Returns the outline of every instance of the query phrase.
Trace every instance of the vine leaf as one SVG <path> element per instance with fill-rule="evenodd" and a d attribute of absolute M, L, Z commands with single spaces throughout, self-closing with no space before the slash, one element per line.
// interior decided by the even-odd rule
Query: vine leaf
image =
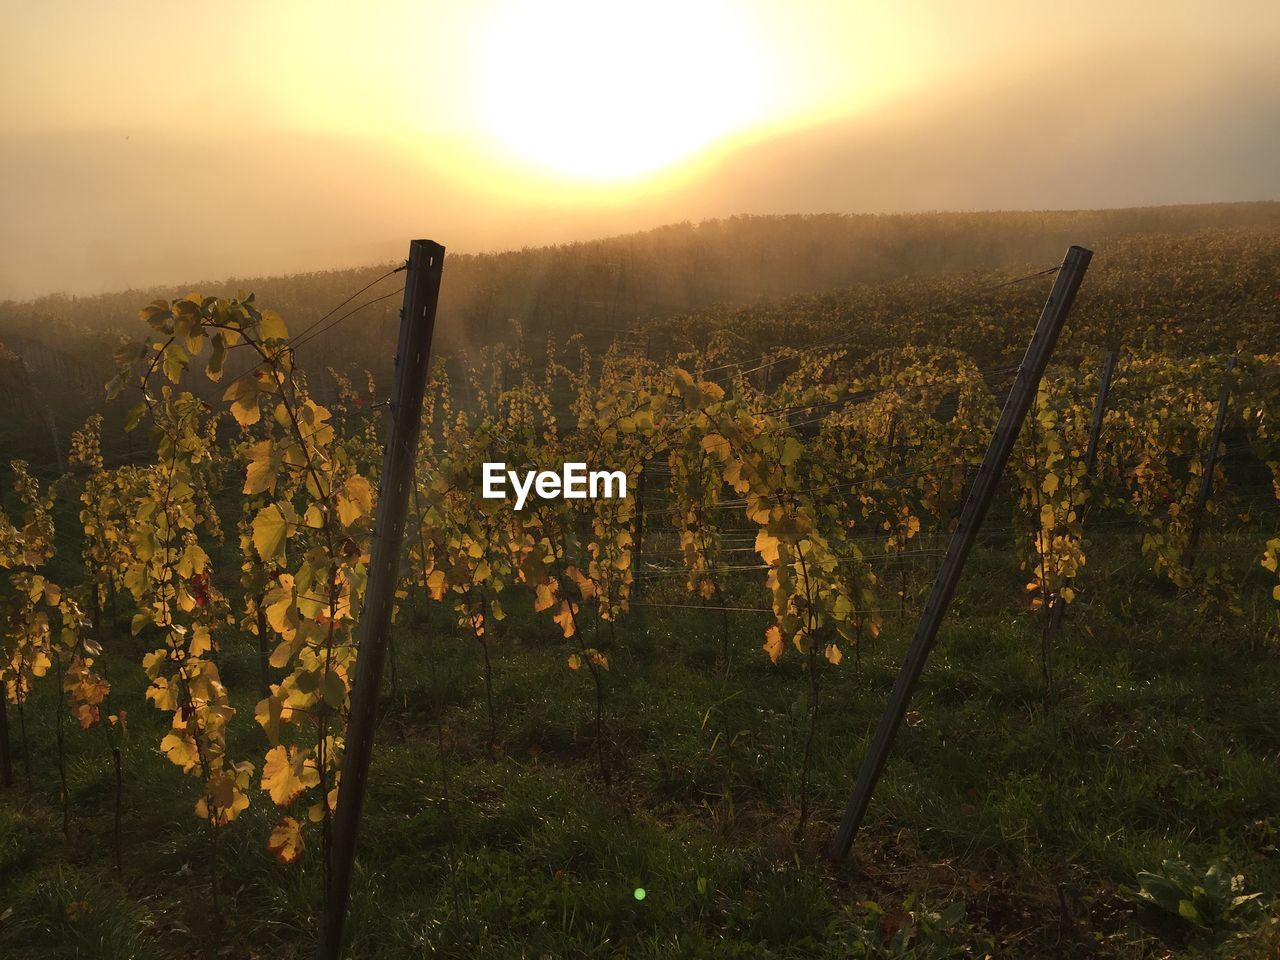
<path fill-rule="evenodd" d="M 225 392 L 223 399 L 231 402 L 231 412 L 240 426 L 249 426 L 259 421 L 261 416 L 258 400 L 261 391 L 257 378 L 253 376 L 245 376 L 235 381 Z"/>
<path fill-rule="evenodd" d="M 268 849 L 279 862 L 287 865 L 296 862 L 303 852 L 303 840 L 301 823 L 295 818 L 286 816 L 280 819 L 273 827 L 268 840 Z"/>
<path fill-rule="evenodd" d="M 317 785 L 319 781 L 318 773 L 314 766 L 307 763 L 305 754 L 296 748 L 291 751 L 282 746 L 276 746 L 267 752 L 263 769 L 261 784 L 278 806 L 288 806 L 308 787 Z"/>
<path fill-rule="evenodd" d="M 253 544 L 263 562 L 271 562 L 282 552 L 287 530 L 287 522 L 278 505 L 272 504 L 260 511 L 253 521 Z"/>
<path fill-rule="evenodd" d="M 775 624 L 768 627 L 765 633 L 765 641 L 763 648 L 774 664 L 778 664 L 784 649 L 784 643 L 779 626 Z"/>

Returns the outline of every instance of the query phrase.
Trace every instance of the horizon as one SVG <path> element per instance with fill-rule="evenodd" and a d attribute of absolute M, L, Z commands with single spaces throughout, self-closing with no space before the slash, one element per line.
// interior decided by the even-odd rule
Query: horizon
<path fill-rule="evenodd" d="M 1052 6 L 995 2 L 980 19 L 933 0 L 893 9 L 811 0 L 779 11 L 760 0 L 662 3 L 637 18 L 628 6 L 561 0 L 535 8 L 515 0 L 488 0 L 468 6 L 373 4 L 358 11 L 231 3 L 216 22 L 148 0 L 119 12 L 58 2 L 17 10 L 0 45 L 0 171 L 8 214 L 0 228 L 0 298 L 28 299 L 54 290 L 74 295 L 152 286 L 175 277 L 277 275 L 392 259 L 409 236 L 431 235 L 456 252 L 494 252 L 631 234 L 673 223 L 762 214 L 1104 209 L 1280 199 L 1280 171 L 1268 159 L 1280 153 L 1280 92 L 1270 39 L 1280 34 L 1280 7 L 1258 1 L 1223 8 L 1206 3 L 1078 4 L 1065 19 Z M 195 69 L 175 71 L 164 60 L 175 36 L 198 38 Z"/>
<path fill-rule="evenodd" d="M 576 238 L 558 242 L 477 250 L 448 250 L 448 256 L 478 258 L 506 256 L 531 251 L 543 251 L 610 243 L 686 226 L 696 229 L 741 219 L 830 218 L 894 218 L 1034 214 L 1056 215 L 1122 213 L 1142 211 L 1167 211 L 1213 207 L 1280 206 L 1280 199 L 1242 199 L 1244 200 L 1156 204 L 1138 206 L 1038 208 L 945 209 L 910 211 L 829 211 L 809 213 L 732 214 L 695 220 L 669 221 L 631 231 Z M 237 273 L 199 278 L 162 278 L 128 286 L 79 292 L 62 289 L 47 290 L 23 297 L 0 297 L 0 302 L 13 305 L 32 304 L 51 299 L 88 300 L 137 292 L 144 293 L 165 289 L 173 290 L 241 282 L 282 280 L 314 274 L 330 274 L 375 269 L 403 261 L 403 257 L 389 253 L 384 257 L 356 262 L 340 262 L 325 266 L 302 266 L 297 269 L 251 274 Z M 405 246 L 411 238 L 385 241 L 389 250 Z"/>

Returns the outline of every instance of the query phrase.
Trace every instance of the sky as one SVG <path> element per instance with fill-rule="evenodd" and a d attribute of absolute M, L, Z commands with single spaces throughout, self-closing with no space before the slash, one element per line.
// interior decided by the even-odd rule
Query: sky
<path fill-rule="evenodd" d="M 1083 0 L 1070 4 L 1032 0 L 788 0 L 455 0 L 364 0 L 347 3 L 225 0 L 217 5 L 139 0 L 44 0 L 7 6 L 0 35 L 0 299 L 346 266 L 395 258 L 416 235 L 468 252 L 577 240 L 732 214 L 1104 207 L 1280 198 L 1280 4 L 1270 0 Z"/>

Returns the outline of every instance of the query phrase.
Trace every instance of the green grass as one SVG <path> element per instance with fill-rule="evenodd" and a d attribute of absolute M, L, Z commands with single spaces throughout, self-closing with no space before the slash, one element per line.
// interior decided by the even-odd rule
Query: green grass
<path fill-rule="evenodd" d="M 803 842 L 794 842 L 806 685 L 794 652 L 774 668 L 760 650 L 762 619 L 733 614 L 733 670 L 728 680 L 716 668 L 720 616 L 692 610 L 638 609 L 619 628 L 606 681 L 612 788 L 605 789 L 594 768 L 590 677 L 565 666 L 569 646 L 555 627 L 516 598 L 493 659 L 500 751 L 490 753 L 478 646 L 457 634 L 444 610 L 406 611 L 396 631 L 396 687 L 387 683 L 349 923 L 352 957 L 600 958 L 1099 957 L 1200 956 L 1208 947 L 1186 922 L 1143 908 L 1119 889 L 1171 857 L 1204 866 L 1223 859 L 1272 905 L 1280 898 L 1280 664 L 1275 656 L 1276 614 L 1264 577 L 1250 573 L 1243 583 L 1246 617 L 1219 625 L 1144 571 L 1131 539 L 1115 534 L 1095 543 L 1081 601 L 1070 610 L 1054 656 L 1059 692 L 1051 710 L 1041 699 L 1037 620 L 1023 609 L 1007 543 L 993 536 L 974 556 L 848 864 L 834 865 L 822 856 L 915 621 L 910 613 L 837 668 L 825 667 L 813 786 L 814 818 Z M 29 793 L 17 760 L 18 783 L 0 796 L 0 956 L 20 958 L 308 957 L 314 946 L 321 884 L 315 841 L 295 868 L 276 864 L 263 845 L 276 811 L 254 782 L 254 803 L 218 840 L 219 918 L 211 908 L 209 835 L 192 813 L 196 785 L 157 752 L 165 718 L 143 701 L 142 644 L 124 627 L 105 644 L 114 704 L 128 708 L 121 873 L 112 868 L 113 773 L 100 734 L 69 729 L 70 837 L 62 837 L 53 735 L 55 703 L 48 683 L 26 707 L 33 767 Z M 258 669 L 250 638 L 227 638 L 221 666 L 239 713 L 232 726 L 231 755 L 260 762 L 266 740 L 251 719 Z M 1227 948 L 1226 955 L 1275 956 L 1277 932 L 1264 924 Z M 1254 543 L 1214 543 L 1247 572 Z"/>

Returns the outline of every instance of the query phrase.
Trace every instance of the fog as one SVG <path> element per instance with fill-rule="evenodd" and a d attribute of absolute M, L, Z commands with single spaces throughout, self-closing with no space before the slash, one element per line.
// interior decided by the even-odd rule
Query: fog
<path fill-rule="evenodd" d="M 187 124 L 10 124 L 0 135 L 0 298 L 23 298 L 51 291 L 85 293 L 158 283 L 299 271 L 382 261 L 401 256 L 410 236 L 429 236 L 456 251 L 476 252 L 599 237 L 675 222 L 748 213 L 1090 208 L 1280 198 L 1280 60 L 1265 35 L 1277 17 L 1268 15 L 1260 38 L 1242 17 L 1239 44 L 1099 45 L 1093 49 L 1018 48 L 983 68 L 898 93 L 876 104 L 818 122 L 739 137 L 680 173 L 628 191 L 543 192 L 534 179 L 526 189 L 497 172 L 486 178 L 460 169 L 452 143 L 443 137 L 264 129 L 221 119 L 198 130 Z"/>

